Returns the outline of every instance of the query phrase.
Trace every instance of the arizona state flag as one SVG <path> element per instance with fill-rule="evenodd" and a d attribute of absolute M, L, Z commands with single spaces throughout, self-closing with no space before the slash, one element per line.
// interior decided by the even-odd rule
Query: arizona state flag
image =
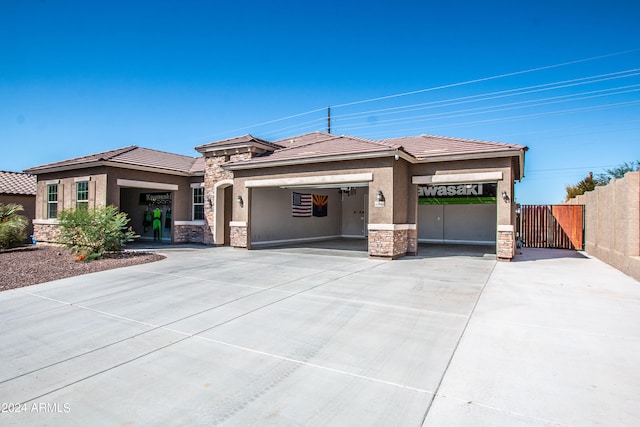
<path fill-rule="evenodd" d="M 315 194 L 312 196 L 313 204 L 313 217 L 323 217 L 327 216 L 328 199 L 328 195 L 319 195 Z"/>

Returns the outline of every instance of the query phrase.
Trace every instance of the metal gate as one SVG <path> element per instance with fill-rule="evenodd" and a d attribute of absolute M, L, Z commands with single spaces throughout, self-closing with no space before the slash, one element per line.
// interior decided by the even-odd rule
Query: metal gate
<path fill-rule="evenodd" d="M 523 247 L 536 248 L 551 248 L 584 250 L 584 205 L 521 205 L 519 222 L 521 239 Z"/>

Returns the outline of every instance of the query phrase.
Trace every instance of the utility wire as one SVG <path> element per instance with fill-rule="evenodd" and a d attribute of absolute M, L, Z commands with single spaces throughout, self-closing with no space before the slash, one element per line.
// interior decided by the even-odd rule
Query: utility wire
<path fill-rule="evenodd" d="M 510 103 L 494 106 L 479 107 L 470 109 L 437 113 L 393 119 L 384 120 L 371 124 L 364 124 L 341 127 L 340 130 L 355 130 L 364 128 L 386 126 L 389 124 L 397 124 L 413 123 L 423 121 L 452 119 L 472 115 L 487 114 L 523 108 L 529 108 L 565 102 L 569 102 L 600 97 L 616 95 L 640 91 L 640 89 L 631 89 L 631 88 L 640 86 L 640 84 L 623 87 L 619 89 L 629 89 L 609 93 L 609 91 L 617 89 L 605 89 L 597 91 L 585 92 L 584 94 L 589 96 L 578 96 L 582 94 L 573 94 L 547 98 L 540 100 L 533 100 Z M 574 97 L 567 99 L 561 98 Z"/>
<path fill-rule="evenodd" d="M 430 108 L 436 108 L 467 103 L 484 101 L 506 97 L 515 96 L 570 87 L 635 76 L 640 74 L 640 69 L 633 69 L 620 72 L 602 74 L 602 75 L 543 84 L 488 93 L 428 102 L 422 103 L 361 112 L 343 114 L 333 116 L 337 120 L 351 120 L 368 116 L 374 114 L 380 115 L 397 114 L 413 111 L 417 111 Z M 587 81 L 583 81 L 589 79 L 597 78 L 599 77 L 608 77 Z M 625 75 L 618 75 L 622 73 L 629 73 Z"/>
<path fill-rule="evenodd" d="M 593 111 L 631 106 L 640 104 L 640 100 L 638 101 L 633 101 L 616 103 L 587 107 L 562 110 L 531 114 L 498 118 L 457 123 L 444 125 L 430 126 L 430 129 L 434 129 L 446 127 L 466 127 L 475 125 L 492 123 L 504 121 L 509 121 L 543 117 L 548 116 L 561 115 L 582 112 Z M 418 128 L 403 128 L 403 131 L 408 132 L 423 132 L 425 127 L 420 127 Z M 362 137 L 375 138 L 376 133 L 367 133 L 361 134 Z M 418 120 L 414 122 L 421 122 Z M 372 125 L 368 127 L 374 127 Z"/>
<path fill-rule="evenodd" d="M 572 65 L 636 52 L 640 51 L 640 48 L 628 50 L 602 55 L 545 66 L 537 67 L 525 70 L 507 73 L 481 78 L 455 83 L 400 93 L 356 101 L 334 105 L 333 109 L 373 102 L 423 93 L 467 85 L 519 75 Z M 323 107 L 263 122 L 230 130 L 224 133 L 230 134 L 295 118 L 324 111 L 327 109 Z"/>
<path fill-rule="evenodd" d="M 428 88 L 390 95 L 373 98 L 336 105 L 331 108 L 338 108 L 383 100 L 422 93 L 461 86 L 508 77 L 530 73 L 550 69 L 611 57 L 640 51 L 640 49 L 634 49 L 630 50 L 613 53 L 561 63 L 508 73 L 482 78 Z"/>
<path fill-rule="evenodd" d="M 407 108 L 422 105 L 430 105 L 429 107 L 415 108 L 414 111 L 430 109 L 500 98 L 575 86 L 640 75 L 640 69 L 632 69 L 621 71 L 562 81 L 500 91 L 442 100 L 402 107 L 393 107 L 386 109 L 372 110 L 365 112 L 352 113 L 335 116 L 331 123 L 336 123 L 336 127 L 344 131 L 373 126 L 371 124 L 365 125 L 340 125 L 340 122 L 346 122 L 355 118 L 340 119 L 340 117 L 348 117 L 356 115 L 365 115 L 381 111 L 394 110 L 405 108 L 404 112 L 413 111 Z M 517 103 L 510 103 L 457 111 L 466 111 L 501 107 Z M 278 135 L 286 133 L 286 129 L 292 128 L 287 126 L 268 133 Z M 519 102 L 524 103 L 530 103 L 558 98 L 557 96 Z M 566 95 L 561 95 L 565 97 L 578 96 L 597 92 L 597 90 Z M 426 116 L 412 116 L 389 120 L 405 121 L 417 118 Z M 319 118 L 309 122 L 324 123 L 325 118 Z M 631 86 L 619 86 L 615 88 L 605 89 L 600 91 L 627 88 Z M 436 115 L 453 114 L 455 111 L 434 114 Z M 378 121 L 375 126 L 379 127 L 381 123 L 390 121 Z M 303 127 L 303 129 L 311 129 L 311 127 Z M 314 125 L 313 130 L 319 130 Z M 389 114 L 397 113 L 395 111 Z"/>

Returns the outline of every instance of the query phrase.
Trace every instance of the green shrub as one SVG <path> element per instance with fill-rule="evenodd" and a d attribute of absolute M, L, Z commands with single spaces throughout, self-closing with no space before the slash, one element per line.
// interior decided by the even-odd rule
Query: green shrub
<path fill-rule="evenodd" d="M 24 210 L 22 206 L 18 204 L 0 204 L 0 248 L 5 249 L 17 246 L 25 241 L 26 235 L 27 218 L 16 213 Z"/>
<path fill-rule="evenodd" d="M 127 225 L 130 220 L 126 213 L 118 212 L 118 208 L 112 205 L 93 209 L 67 209 L 60 212 L 58 216 L 60 231 L 60 242 L 66 246 L 74 249 L 80 255 L 79 259 L 90 260 L 100 258 L 107 252 L 119 251 L 127 243 L 138 237 Z"/>

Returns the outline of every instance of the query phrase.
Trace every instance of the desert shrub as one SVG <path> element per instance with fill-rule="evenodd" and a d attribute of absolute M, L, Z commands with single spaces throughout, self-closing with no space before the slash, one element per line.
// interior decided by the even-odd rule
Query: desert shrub
<path fill-rule="evenodd" d="M 26 235 L 27 218 L 16 213 L 24 210 L 22 206 L 18 204 L 0 204 L 0 248 L 5 249 L 17 246 L 25 241 Z"/>
<path fill-rule="evenodd" d="M 126 213 L 118 212 L 118 208 L 112 205 L 93 209 L 67 209 L 60 212 L 58 216 L 60 231 L 60 243 L 75 250 L 79 256 L 79 259 L 88 260 L 100 258 L 107 252 L 119 251 L 127 243 L 139 237 L 127 226 L 130 220 Z"/>

